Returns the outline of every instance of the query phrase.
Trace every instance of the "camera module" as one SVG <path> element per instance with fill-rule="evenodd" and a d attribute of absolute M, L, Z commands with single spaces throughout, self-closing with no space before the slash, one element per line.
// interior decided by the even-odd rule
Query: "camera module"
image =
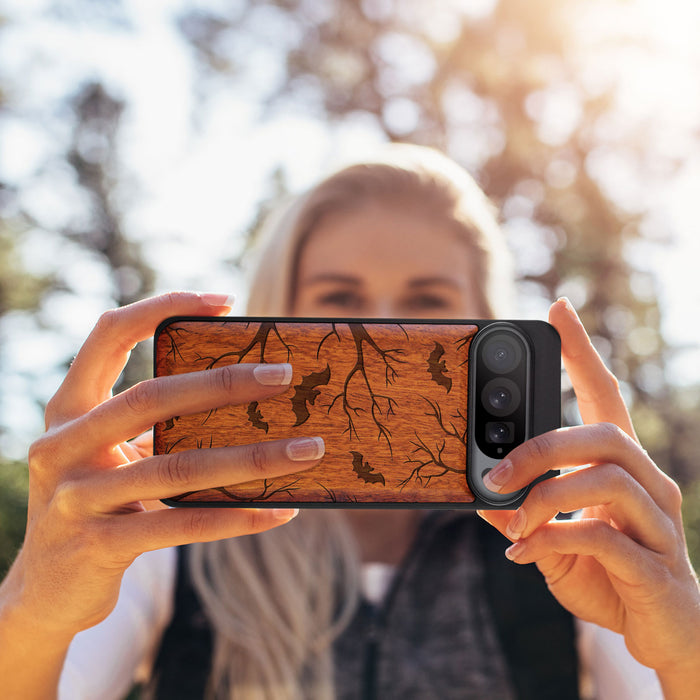
<path fill-rule="evenodd" d="M 497 321 L 484 329 L 471 348 L 470 357 L 474 362 L 470 371 L 470 402 L 474 412 L 473 425 L 470 436 L 477 456 L 485 462 L 492 459 L 501 459 L 514 447 L 526 440 L 530 430 L 530 410 L 531 400 L 530 369 L 532 355 L 528 340 L 521 330 L 511 323 Z"/>
<path fill-rule="evenodd" d="M 494 493 L 484 484 L 484 475 L 515 448 L 531 437 L 560 424 L 560 344 L 556 331 L 546 324 L 536 321 L 486 321 L 472 342 L 469 355 L 469 388 L 468 407 L 470 411 L 467 439 L 467 484 L 477 498 L 492 507 L 507 507 L 517 502 L 526 492 L 526 488 L 510 493 Z"/>

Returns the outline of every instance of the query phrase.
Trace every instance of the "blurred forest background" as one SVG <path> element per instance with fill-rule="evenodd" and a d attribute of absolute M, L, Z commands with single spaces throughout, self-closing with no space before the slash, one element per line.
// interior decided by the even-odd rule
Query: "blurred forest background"
<path fill-rule="evenodd" d="M 700 50 L 697 45 L 700 13 L 683 14 L 695 3 L 618 0 L 214 0 L 205 1 L 35 0 L 0 5 L 0 571 L 12 560 L 24 531 L 27 445 L 42 430 L 41 411 L 100 311 L 171 287 L 236 292 L 245 297 L 240 261 L 263 213 L 281 196 L 311 183 L 331 165 L 387 140 L 414 142 L 443 149 L 468 168 L 497 205 L 517 260 L 523 316 L 544 316 L 548 301 L 566 293 L 576 305 L 601 354 L 621 381 L 641 440 L 652 456 L 684 489 L 687 533 L 696 568 L 700 563 L 700 339 L 696 325 L 700 291 L 695 211 L 700 187 Z M 149 347 L 136 350 L 122 378 L 122 387 L 151 375 Z M 565 421 L 577 421 L 571 397 L 565 401 Z"/>

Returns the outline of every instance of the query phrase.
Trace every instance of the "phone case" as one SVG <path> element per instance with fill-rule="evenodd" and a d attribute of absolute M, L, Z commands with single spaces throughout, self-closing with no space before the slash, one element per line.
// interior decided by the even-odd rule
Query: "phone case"
<path fill-rule="evenodd" d="M 175 417 L 154 427 L 154 454 L 164 454 L 185 450 L 243 444 L 297 436 L 323 436 L 327 454 L 316 467 L 295 474 L 187 493 L 165 500 L 169 505 L 212 506 L 298 506 L 474 508 L 514 507 L 523 497 L 484 501 L 475 485 L 485 473 L 470 476 L 468 466 L 470 435 L 470 347 L 479 333 L 496 321 L 428 321 L 177 317 L 161 323 L 154 338 L 155 376 L 210 369 L 232 363 L 291 362 L 294 376 L 287 392 L 259 403 L 225 407 L 199 414 Z M 511 322 L 526 337 L 532 365 L 529 404 L 539 409 L 529 411 L 526 437 L 560 426 L 560 362 L 558 337 L 549 324 L 536 321 Z"/>

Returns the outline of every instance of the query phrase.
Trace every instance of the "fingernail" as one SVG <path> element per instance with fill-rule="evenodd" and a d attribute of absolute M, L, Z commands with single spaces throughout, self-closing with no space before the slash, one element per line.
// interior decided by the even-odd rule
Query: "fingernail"
<path fill-rule="evenodd" d="M 504 485 L 508 482 L 512 474 L 513 468 L 510 460 L 504 460 L 496 467 L 484 476 L 484 484 L 486 488 L 494 492 L 499 492 Z"/>
<path fill-rule="evenodd" d="M 311 438 L 298 438 L 288 443 L 286 447 L 287 456 L 294 461 L 305 461 L 319 459 L 325 454 L 325 444 L 322 438 L 318 437 Z"/>
<path fill-rule="evenodd" d="M 213 307 L 221 307 L 223 306 L 232 308 L 235 302 L 235 295 L 220 294 L 212 293 L 200 293 L 199 296 L 202 301 L 206 304 Z"/>
<path fill-rule="evenodd" d="M 557 301 L 563 302 L 566 309 L 572 316 L 578 320 L 578 315 L 571 302 L 566 296 L 561 296 L 563 297 L 559 297 Z"/>
<path fill-rule="evenodd" d="M 527 516 L 522 508 L 515 512 L 515 514 L 507 526 L 506 531 L 507 536 L 514 540 L 518 540 L 522 534 L 527 524 Z"/>
<path fill-rule="evenodd" d="M 509 546 L 505 551 L 505 555 L 509 560 L 514 561 L 523 555 L 525 551 L 526 547 L 525 542 L 519 541 Z"/>
<path fill-rule="evenodd" d="M 279 364 L 262 364 L 255 367 L 253 371 L 256 380 L 261 384 L 267 386 L 277 386 L 286 385 L 291 382 L 293 373 L 292 366 L 286 362 Z"/>
<path fill-rule="evenodd" d="M 273 517 L 278 520 L 283 521 L 288 521 L 292 519 L 298 515 L 300 509 L 294 508 L 274 508 L 273 511 Z"/>

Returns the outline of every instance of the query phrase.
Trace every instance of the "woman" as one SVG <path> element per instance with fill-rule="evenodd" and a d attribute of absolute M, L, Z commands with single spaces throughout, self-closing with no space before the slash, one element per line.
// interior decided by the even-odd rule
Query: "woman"
<path fill-rule="evenodd" d="M 47 433 L 31 448 L 29 517 L 25 545 L 0 590 L 0 678 L 7 679 L 7 697 L 46 697 L 55 691 L 70 641 L 76 633 L 106 618 L 115 606 L 124 570 L 140 552 L 187 542 L 218 541 L 190 548 L 188 566 L 179 565 L 176 607 L 156 664 L 157 692 L 166 697 L 162 683 L 173 677 L 183 684 L 190 673 L 177 675 L 181 659 L 175 652 L 198 627 L 213 632 L 210 687 L 244 698 L 359 697 L 354 668 L 369 669 L 367 690 L 424 697 L 451 673 L 459 677 L 443 697 L 516 697 L 520 672 L 511 662 L 509 634 L 498 636 L 499 605 L 488 599 L 489 546 L 477 557 L 477 545 L 489 538 L 469 515 L 438 523 L 414 511 L 308 512 L 283 527 L 250 539 L 235 536 L 264 531 L 292 519 L 295 511 L 156 509 L 150 501 L 185 491 L 247 480 L 262 469 L 271 476 L 313 466 L 320 459 L 318 439 L 196 452 L 182 458 L 148 456 L 148 438 L 124 442 L 159 420 L 212 407 L 264 399 L 286 390 L 286 368 L 243 366 L 143 383 L 112 399 L 110 391 L 133 344 L 150 336 L 160 320 L 168 315 L 227 313 L 230 304 L 223 296 L 183 294 L 150 299 L 103 315 L 47 409 Z M 536 562 L 552 594 L 574 615 L 621 634 L 634 657 L 656 671 L 667 698 L 689 698 L 700 681 L 700 591 L 684 545 L 678 487 L 653 464 L 637 442 L 616 382 L 600 361 L 570 305 L 561 299 L 551 307 L 550 319 L 561 335 L 564 360 L 577 394 L 585 425 L 537 437 L 515 450 L 490 475 L 492 490 L 514 491 L 551 468 L 587 466 L 536 486 L 518 512 L 488 512 L 481 515 L 514 542 L 506 555 L 517 563 Z M 251 291 L 249 313 L 405 317 L 505 316 L 503 255 L 499 234 L 483 195 L 463 171 L 432 151 L 404 147 L 380 164 L 360 166 L 338 173 L 295 203 L 272 227 Z M 367 632 L 368 606 L 357 606 L 359 562 L 379 565 L 379 585 L 364 585 L 367 596 L 383 597 L 397 565 L 404 579 L 388 595 L 398 597 L 409 578 L 423 593 L 392 630 L 391 646 L 362 646 L 363 659 L 354 642 Z M 421 628 L 401 628 L 400 621 L 420 619 L 432 570 L 404 571 L 430 530 L 427 557 L 443 545 L 447 554 L 428 560 L 448 577 L 459 571 L 470 587 L 462 605 L 449 609 L 465 623 L 456 627 L 439 611 Z M 118 627 L 126 617 L 113 615 L 104 623 L 113 645 L 99 655 L 102 665 L 126 675 L 116 655 L 127 655 L 138 645 Z M 143 585 L 124 604 L 152 610 L 168 583 L 146 594 Z M 475 663 L 433 664 L 464 643 L 470 647 Z M 150 635 L 156 643 L 171 615 L 162 605 Z M 551 523 L 555 513 L 583 509 L 582 520 Z M 178 614 L 193 589 L 199 594 L 187 615 Z M 386 679 L 386 656 L 393 656 L 395 677 Z M 535 640 L 538 626 L 526 631 Z"/>

